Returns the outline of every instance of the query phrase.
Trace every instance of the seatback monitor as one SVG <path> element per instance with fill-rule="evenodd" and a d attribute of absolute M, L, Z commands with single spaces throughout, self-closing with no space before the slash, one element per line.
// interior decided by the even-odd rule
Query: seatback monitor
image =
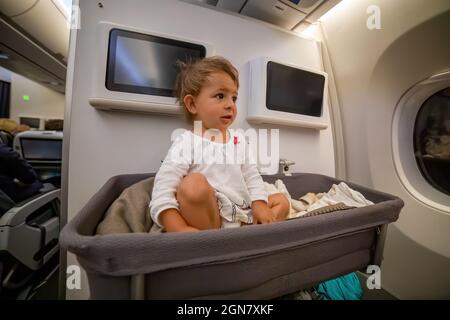
<path fill-rule="evenodd" d="M 267 74 L 266 105 L 268 109 L 310 116 L 319 117 L 322 115 L 323 96 L 325 80 L 323 75 L 296 68 L 270 61 L 267 65 Z"/>
<path fill-rule="evenodd" d="M 108 90 L 170 97 L 174 97 L 174 87 L 177 74 L 179 70 L 176 63 L 179 60 L 184 62 L 205 57 L 206 52 L 206 48 L 201 45 L 157 36 L 118 29 L 112 29 L 110 35 L 106 79 L 106 86 Z"/>

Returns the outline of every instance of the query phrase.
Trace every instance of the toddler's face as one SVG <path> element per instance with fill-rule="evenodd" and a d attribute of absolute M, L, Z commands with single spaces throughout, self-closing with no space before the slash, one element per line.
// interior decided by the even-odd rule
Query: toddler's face
<path fill-rule="evenodd" d="M 194 97 L 194 101 L 196 109 L 196 120 L 201 120 L 204 129 L 208 129 L 213 128 L 221 130 L 223 132 L 232 124 L 235 119 L 237 111 L 236 105 L 237 95 L 237 89 L 236 85 L 230 76 L 224 72 L 211 73 L 201 90 L 198 96 Z"/>

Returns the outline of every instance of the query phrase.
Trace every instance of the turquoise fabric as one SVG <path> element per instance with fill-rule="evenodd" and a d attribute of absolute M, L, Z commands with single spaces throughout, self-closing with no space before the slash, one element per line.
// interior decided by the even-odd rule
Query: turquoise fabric
<path fill-rule="evenodd" d="M 354 272 L 331 280 L 329 280 L 321 283 L 315 287 L 316 292 L 322 300 L 361 300 L 363 295 L 363 291 L 357 274 Z"/>

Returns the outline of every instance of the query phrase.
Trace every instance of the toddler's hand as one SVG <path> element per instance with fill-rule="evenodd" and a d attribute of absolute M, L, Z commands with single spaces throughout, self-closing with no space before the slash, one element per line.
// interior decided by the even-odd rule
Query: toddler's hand
<path fill-rule="evenodd" d="M 252 203 L 253 224 L 257 224 L 259 223 L 264 224 L 274 222 L 276 221 L 276 217 L 272 210 L 270 209 L 264 201 L 256 201 Z"/>

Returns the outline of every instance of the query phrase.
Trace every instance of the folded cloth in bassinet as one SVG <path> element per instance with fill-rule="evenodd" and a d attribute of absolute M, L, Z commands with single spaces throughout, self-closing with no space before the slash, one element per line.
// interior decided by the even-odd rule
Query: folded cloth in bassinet
<path fill-rule="evenodd" d="M 361 207 L 374 204 L 368 200 L 359 192 L 352 189 L 344 182 L 337 184 L 333 184 L 329 191 L 326 193 L 308 193 L 298 199 L 293 199 L 287 190 L 282 180 L 278 179 L 272 184 L 265 182 L 265 186 L 269 194 L 278 193 L 278 192 L 283 194 L 288 198 L 290 205 L 290 210 L 287 219 L 297 218 L 303 216 L 309 216 L 357 207 Z M 308 214 L 313 211 L 317 211 L 313 214 Z M 326 209 L 327 210 L 320 210 L 318 209 Z"/>

